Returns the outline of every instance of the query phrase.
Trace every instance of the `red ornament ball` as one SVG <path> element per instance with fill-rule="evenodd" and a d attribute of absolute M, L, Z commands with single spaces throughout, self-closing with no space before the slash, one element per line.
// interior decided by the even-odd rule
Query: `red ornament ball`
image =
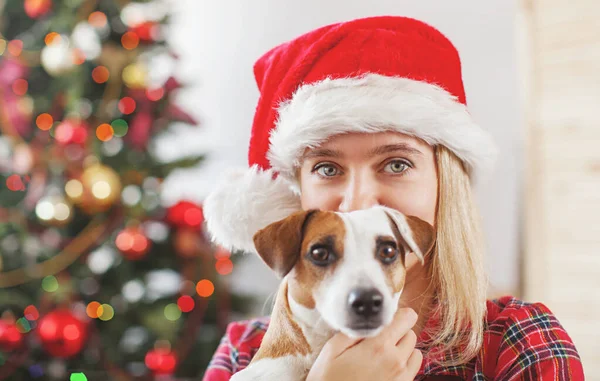
<path fill-rule="evenodd" d="M 180 201 L 168 209 L 167 214 L 167 221 L 174 226 L 182 228 L 199 228 L 204 221 L 204 217 L 202 207 L 190 201 Z"/>
<path fill-rule="evenodd" d="M 151 247 L 151 242 L 140 228 L 136 227 L 129 227 L 122 230 L 117 236 L 115 240 L 115 243 L 117 247 L 128 260 L 138 260 L 143 258 L 149 251 Z"/>
<path fill-rule="evenodd" d="M 153 349 L 148 352 L 145 357 L 145 363 L 149 370 L 155 375 L 166 375 L 171 374 L 175 371 L 177 364 L 177 359 L 175 355 L 172 351 L 163 349 Z"/>
<path fill-rule="evenodd" d="M 80 353 L 84 346 L 88 335 L 88 328 L 86 323 L 76 317 L 68 310 L 60 310 L 53 311 L 44 316 L 40 321 L 37 330 L 43 348 L 51 355 L 55 357 L 64 358 L 72 357 Z"/>
<path fill-rule="evenodd" d="M 9 352 L 17 350 L 22 346 L 23 342 L 23 336 L 16 326 L 16 324 L 0 319 L 0 350 L 2 351 Z"/>

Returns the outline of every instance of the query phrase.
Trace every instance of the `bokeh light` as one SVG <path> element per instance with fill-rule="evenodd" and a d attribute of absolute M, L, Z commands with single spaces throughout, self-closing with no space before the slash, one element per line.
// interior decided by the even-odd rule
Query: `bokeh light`
<path fill-rule="evenodd" d="M 128 124 L 125 120 L 121 119 L 115 119 L 111 124 L 112 127 L 114 132 L 114 136 L 121 137 L 125 136 L 127 134 L 128 128 Z"/>
<path fill-rule="evenodd" d="M 102 308 L 100 303 L 96 301 L 92 301 L 87 305 L 86 310 L 86 314 L 91 318 L 98 318 L 99 316 L 99 312 L 101 315 L 102 311 Z"/>
<path fill-rule="evenodd" d="M 149 100 L 153 101 L 157 101 L 161 99 L 164 95 L 164 91 L 165 92 L 163 88 L 159 87 L 160 88 L 151 89 L 147 89 L 146 91 L 146 95 Z"/>
<path fill-rule="evenodd" d="M 195 306 L 195 304 L 194 300 L 191 296 L 187 295 L 183 295 L 178 298 L 177 303 L 177 304 L 179 308 L 182 312 L 189 312 L 193 310 Z"/>
<path fill-rule="evenodd" d="M 92 70 L 92 77 L 95 82 L 101 84 L 107 82 L 109 78 L 110 74 L 108 69 L 104 66 L 98 66 Z"/>
<path fill-rule="evenodd" d="M 3 55 L 6 49 L 7 45 L 7 41 L 5 40 L 0 38 L 0 55 Z"/>
<path fill-rule="evenodd" d="M 213 283 L 209 280 L 207 279 L 203 279 L 198 282 L 196 286 L 196 291 L 200 297 L 207 297 L 211 296 L 214 292 L 214 287 Z"/>
<path fill-rule="evenodd" d="M 70 377 L 70 381 L 87 381 L 87 378 L 84 373 L 78 372 L 80 373 L 72 373 Z"/>
<path fill-rule="evenodd" d="M 39 312 L 35 306 L 33 305 L 28 305 L 24 310 L 24 314 L 25 318 L 31 321 L 34 321 L 39 319 Z"/>
<path fill-rule="evenodd" d="M 132 50 L 136 48 L 138 46 L 139 42 L 139 38 L 137 34 L 133 32 L 127 32 L 122 36 L 121 40 L 122 44 L 125 49 Z"/>
<path fill-rule="evenodd" d="M 36 19 L 46 14 L 51 9 L 53 4 L 52 0 L 26 0 L 22 1 L 25 13 L 32 19 Z"/>
<path fill-rule="evenodd" d="M 137 63 L 133 63 L 124 68 L 122 73 L 122 77 L 124 82 L 128 87 L 133 88 L 142 88 L 146 86 L 146 72 L 144 68 L 141 64 Z"/>
<path fill-rule="evenodd" d="M 21 333 L 28 333 L 30 330 L 31 332 L 31 326 L 29 322 L 26 318 L 22 317 L 17 320 L 16 325 L 17 330 Z"/>
<path fill-rule="evenodd" d="M 107 22 L 107 17 L 104 13 L 99 11 L 94 11 L 96 12 L 91 13 L 88 18 L 88 23 L 94 27 L 98 28 L 102 28 L 106 26 Z"/>
<path fill-rule="evenodd" d="M 164 314 L 167 319 L 171 321 L 175 321 L 179 319 L 180 318 L 182 313 L 177 304 L 171 303 L 166 306 L 165 305 Z"/>
<path fill-rule="evenodd" d="M 67 340 L 76 340 L 80 337 L 81 333 L 80 329 L 77 325 L 73 324 L 69 324 L 64 326 L 63 330 L 64 338 Z"/>
<path fill-rule="evenodd" d="M 47 34 L 44 40 L 44 41 L 46 45 L 51 45 L 51 44 L 60 42 L 62 38 L 59 33 L 55 32 L 51 32 Z"/>
<path fill-rule="evenodd" d="M 79 65 L 83 64 L 86 60 L 86 57 L 84 52 L 80 49 L 74 48 L 72 52 L 72 61 L 74 65 Z"/>
<path fill-rule="evenodd" d="M 44 277 L 42 281 L 42 289 L 47 292 L 54 292 L 58 290 L 59 285 L 57 280 L 53 275 L 49 275 L 49 276 Z"/>
<path fill-rule="evenodd" d="M 23 42 L 20 40 L 13 40 L 9 42 L 7 47 L 10 54 L 16 57 L 20 56 L 22 52 L 23 48 Z"/>
<path fill-rule="evenodd" d="M 101 306 L 102 310 L 99 309 L 99 314 L 98 318 L 103 321 L 107 321 L 112 319 L 114 316 L 114 310 L 112 306 L 108 304 L 102 304 Z"/>
<path fill-rule="evenodd" d="M 148 368 L 155 374 L 159 375 L 168 374 L 172 373 L 175 369 L 177 364 L 177 359 L 175 355 L 172 351 L 162 350 L 152 350 L 147 353 L 145 357 L 145 363 Z"/>
<path fill-rule="evenodd" d="M 34 378 L 38 378 L 44 375 L 44 371 L 43 367 L 39 364 L 33 364 L 35 365 L 31 365 L 28 369 L 30 375 Z"/>
<path fill-rule="evenodd" d="M 96 135 L 100 141 L 107 141 L 113 138 L 114 134 L 114 132 L 113 128 L 110 124 L 104 123 L 97 127 L 96 131 Z"/>
<path fill-rule="evenodd" d="M 83 186 L 81 182 L 80 181 L 75 179 L 70 179 L 65 185 L 65 191 L 69 198 L 73 200 L 77 200 L 82 196 L 83 192 Z"/>
<path fill-rule="evenodd" d="M 73 137 L 74 131 L 74 129 L 71 123 L 65 122 L 61 122 L 56 128 L 54 133 L 54 137 L 59 143 L 66 144 L 70 142 Z"/>
<path fill-rule="evenodd" d="M 220 246 L 218 246 L 216 251 L 214 254 L 214 256 L 217 260 L 225 258 L 230 258 L 231 254 L 230 251 Z"/>
<path fill-rule="evenodd" d="M 233 269 L 233 265 L 232 261 L 228 258 L 217 259 L 215 266 L 217 272 L 221 275 L 227 275 L 231 273 Z"/>
<path fill-rule="evenodd" d="M 92 185 L 92 193 L 95 198 L 102 200 L 107 198 L 111 195 L 112 191 L 109 183 L 105 181 L 101 180 L 96 182 Z"/>
<path fill-rule="evenodd" d="M 133 259 L 138 259 L 142 257 L 147 251 L 150 244 L 148 239 L 139 229 L 135 228 L 127 228 L 120 232 L 117 236 L 115 240 L 115 244 L 120 251 L 130 254 L 128 258 Z"/>
<path fill-rule="evenodd" d="M 54 218 L 59 221 L 65 221 L 70 218 L 71 211 L 70 206 L 65 203 L 59 202 L 54 205 Z"/>
<path fill-rule="evenodd" d="M 14 174 L 9 176 L 6 180 L 6 184 L 8 189 L 12 191 L 19 191 L 23 189 L 24 185 L 20 176 L 16 174 Z"/>
<path fill-rule="evenodd" d="M 28 89 L 28 82 L 24 79 L 18 79 L 13 82 L 12 87 L 13 92 L 17 95 L 22 96 L 26 94 Z"/>
<path fill-rule="evenodd" d="M 136 103 L 134 99 L 130 97 L 124 97 L 119 101 L 118 106 L 120 112 L 126 115 L 128 115 L 134 112 L 136 107 Z"/>
<path fill-rule="evenodd" d="M 50 129 L 52 126 L 54 121 L 51 115 L 47 113 L 44 113 L 39 115 L 36 119 L 36 124 L 38 128 L 45 131 Z"/>

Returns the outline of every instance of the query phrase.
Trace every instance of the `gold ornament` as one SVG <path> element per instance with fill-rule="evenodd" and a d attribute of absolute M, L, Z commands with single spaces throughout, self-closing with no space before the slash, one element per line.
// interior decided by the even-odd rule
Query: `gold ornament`
<path fill-rule="evenodd" d="M 66 225 L 73 219 L 73 209 L 71 203 L 61 195 L 49 195 L 41 198 L 36 205 L 35 211 L 38 218 L 43 225 L 59 227 Z"/>
<path fill-rule="evenodd" d="M 65 186 L 65 191 L 72 201 L 87 213 L 92 214 L 108 210 L 113 204 L 119 200 L 122 188 L 120 179 L 118 175 L 112 168 L 99 164 L 93 164 L 86 168 L 83 172 L 79 180 L 75 179 L 69 181 Z"/>

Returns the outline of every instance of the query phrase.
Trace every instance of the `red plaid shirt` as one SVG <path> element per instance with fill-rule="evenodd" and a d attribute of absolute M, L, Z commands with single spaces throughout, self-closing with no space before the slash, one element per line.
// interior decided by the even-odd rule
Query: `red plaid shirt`
<path fill-rule="evenodd" d="M 484 333 L 484 344 L 476 357 L 464 365 L 448 367 L 439 366 L 431 356 L 425 356 L 420 370 L 415 380 L 422 380 L 429 376 L 454 376 L 466 380 L 478 381 L 497 380 L 575 381 L 584 380 L 582 365 L 577 351 L 570 337 L 549 309 L 541 303 L 529 304 L 508 296 L 487 302 L 487 322 Z M 268 326 L 268 317 L 230 324 L 204 376 L 204 381 L 222 381 L 229 380 L 231 375 L 245 368 L 257 351 Z M 431 318 L 427 324 L 432 324 Z"/>

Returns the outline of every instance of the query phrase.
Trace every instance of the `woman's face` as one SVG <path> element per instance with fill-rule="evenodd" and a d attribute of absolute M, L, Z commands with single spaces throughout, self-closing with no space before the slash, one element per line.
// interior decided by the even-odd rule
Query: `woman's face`
<path fill-rule="evenodd" d="M 438 187 L 437 175 L 433 148 L 421 140 L 396 132 L 385 132 L 381 133 L 352 133 L 334 136 L 317 148 L 307 149 L 301 162 L 300 173 L 301 203 L 304 210 L 316 208 L 321 210 L 346 212 L 369 208 L 374 205 L 378 204 L 396 209 L 406 215 L 414 215 L 434 226 Z"/>

